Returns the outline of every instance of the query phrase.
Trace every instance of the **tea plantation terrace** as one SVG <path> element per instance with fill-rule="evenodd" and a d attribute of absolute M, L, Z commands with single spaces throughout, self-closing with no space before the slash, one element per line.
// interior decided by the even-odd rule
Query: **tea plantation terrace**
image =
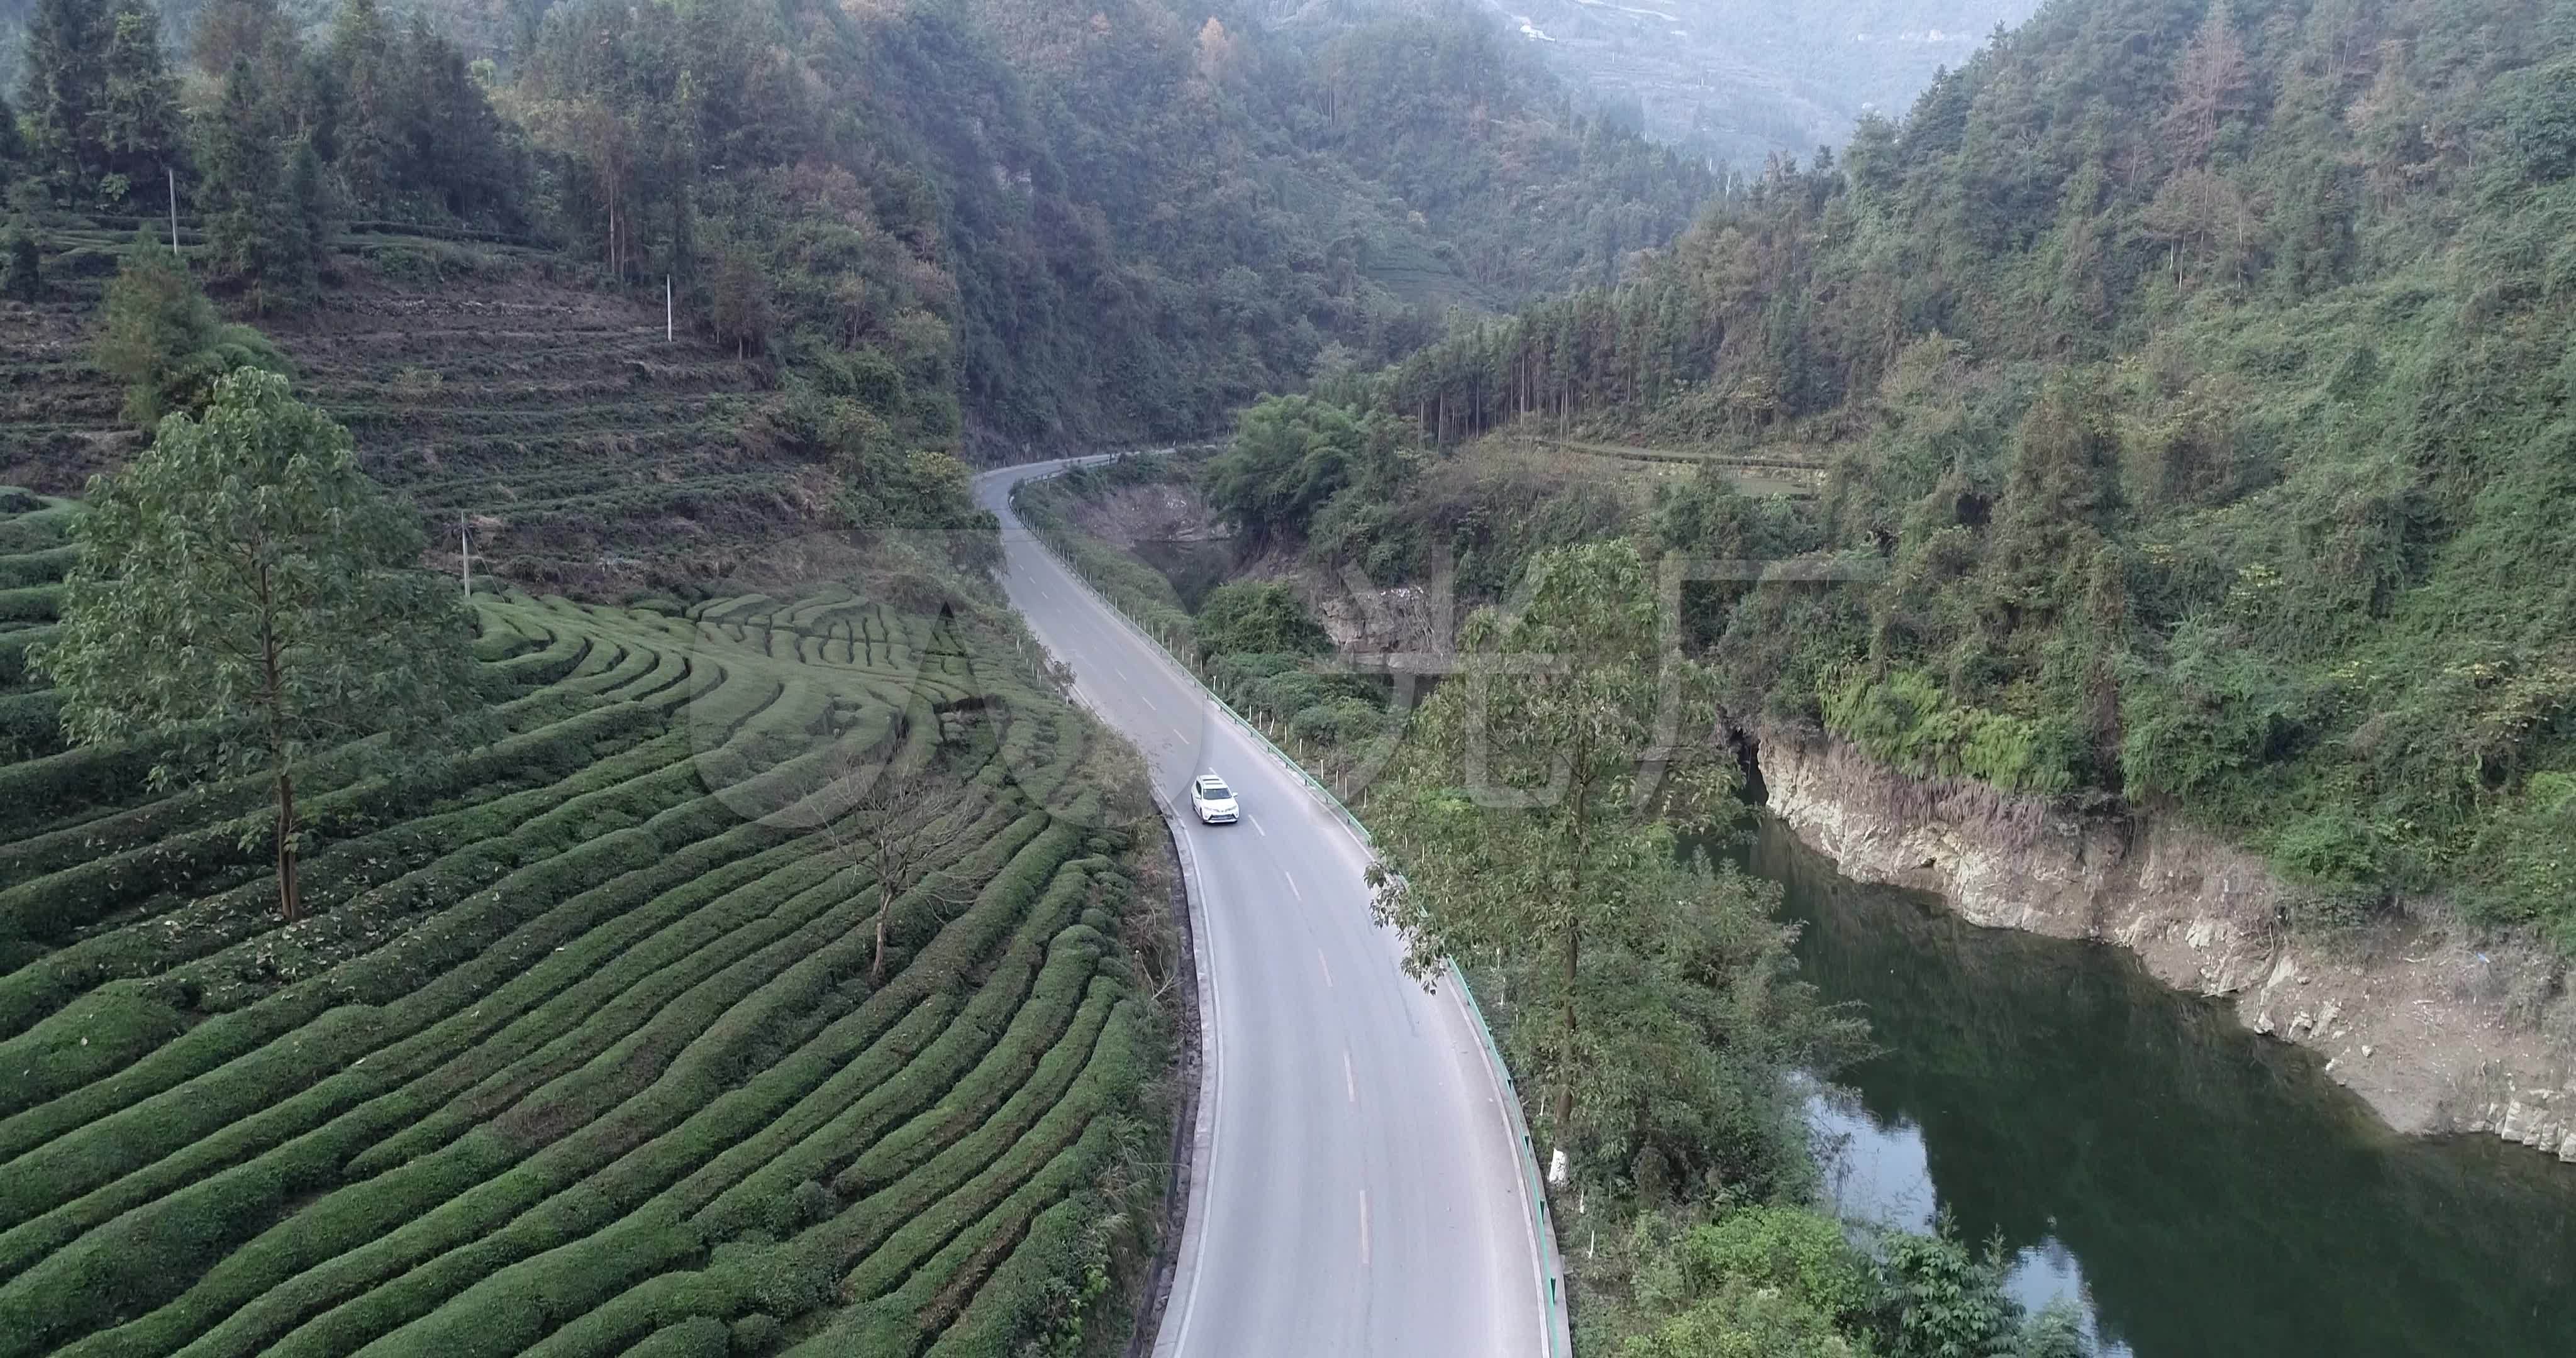
<path fill-rule="evenodd" d="M 72 508 L 57 499 L 0 493 L 0 956 L 0 1354 L 1007 1354 L 1098 1246 L 1120 1164 L 1161 1155 L 1148 1097 L 1168 1041 L 1123 937 L 1142 917 L 1121 830 L 1100 828 L 1100 746 L 1084 720 L 1022 673 L 974 660 L 954 628 L 841 594 L 610 609 L 517 594 L 481 601 L 480 656 L 508 737 L 392 782 L 352 780 L 329 756 L 315 761 L 305 920 L 281 927 L 263 839 L 266 787 L 236 783 L 167 796 L 147 786 L 153 750 L 61 747 L 25 651 L 51 628 Z M 871 884 L 823 835 L 754 809 L 789 806 L 823 752 L 939 738 L 962 766 L 977 847 L 894 908 L 885 980 L 869 984 Z"/>

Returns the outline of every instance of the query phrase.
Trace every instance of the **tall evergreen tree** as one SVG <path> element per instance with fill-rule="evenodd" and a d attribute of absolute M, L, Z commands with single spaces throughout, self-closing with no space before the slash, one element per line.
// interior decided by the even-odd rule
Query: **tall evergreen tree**
<path fill-rule="evenodd" d="M 0 93 L 0 188 L 5 188 L 26 151 L 15 111 L 4 93 Z"/>
<path fill-rule="evenodd" d="M 5 233 L 0 233 L 0 295 L 16 301 L 32 303 L 42 295 L 40 248 L 34 236 L 23 222 L 13 222 Z"/>
<path fill-rule="evenodd" d="M 337 100 L 336 165 L 347 187 L 351 203 L 361 214 L 384 214 L 400 177 L 404 140 L 400 74 L 397 68 L 395 37 L 376 0 L 346 0 L 335 19 L 327 63 Z"/>
<path fill-rule="evenodd" d="M 15 112 L 5 95 L 0 95 L 0 201 L 6 201 L 9 193 L 23 173 L 26 149 Z"/>
<path fill-rule="evenodd" d="M 88 170 L 103 160 L 97 135 L 100 112 L 105 101 L 107 20 L 102 0 L 38 0 L 26 31 L 24 103 L 29 156 L 34 169 L 52 179 L 57 187 L 85 193 L 95 182 Z"/>
<path fill-rule="evenodd" d="M 324 193 L 320 168 L 308 140 L 299 139 L 292 154 L 283 151 L 284 129 L 275 101 L 264 98 L 252 66 L 238 61 L 227 77 L 216 116 L 204 124 L 201 195 L 216 276 L 251 290 L 261 311 L 276 301 L 292 301 L 311 289 L 318 251 L 329 235 L 319 224 Z"/>
<path fill-rule="evenodd" d="M 401 42 L 400 91 L 401 175 L 404 189 L 426 198 L 458 220 L 502 222 L 515 212 L 510 184 L 511 166 L 499 116 L 460 47 L 431 29 L 423 16 L 415 14 Z"/>
<path fill-rule="evenodd" d="M 296 138 L 285 154 L 285 189 L 283 208 L 292 246 L 302 254 L 294 268 L 299 287 L 310 287 L 327 259 L 338 224 L 334 211 L 335 204 L 322 162 L 310 138 Z"/>
<path fill-rule="evenodd" d="M 199 68 L 212 76 L 228 72 L 239 62 L 259 63 L 281 42 L 293 43 L 293 30 L 279 10 L 277 0 L 211 0 L 201 11 L 192 37 L 190 55 Z"/>
<path fill-rule="evenodd" d="M 104 175 L 122 176 L 140 200 L 162 201 L 165 168 L 174 168 L 183 148 L 175 82 L 159 48 L 159 17 L 146 0 L 118 0 L 110 16 L 98 121 L 101 162 L 97 167 Z"/>

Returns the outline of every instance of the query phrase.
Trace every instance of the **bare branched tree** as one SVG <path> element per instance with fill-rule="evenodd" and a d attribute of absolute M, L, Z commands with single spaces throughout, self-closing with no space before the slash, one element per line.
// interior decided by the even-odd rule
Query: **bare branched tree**
<path fill-rule="evenodd" d="M 909 891 L 920 888 L 947 905 L 969 890 L 971 885 L 946 871 L 976 843 L 987 799 L 973 787 L 938 765 L 933 751 L 921 756 L 910 750 L 837 748 L 824 758 L 814 824 L 839 859 L 872 875 L 877 896 L 871 983 L 883 981 L 891 908 Z"/>

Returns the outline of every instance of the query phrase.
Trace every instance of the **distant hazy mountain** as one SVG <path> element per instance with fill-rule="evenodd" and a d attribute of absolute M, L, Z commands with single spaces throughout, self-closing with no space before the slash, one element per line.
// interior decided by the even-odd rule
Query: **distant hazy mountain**
<path fill-rule="evenodd" d="M 1269 7 L 1276 23 L 1331 23 L 1392 11 L 1463 3 L 1486 11 L 1575 82 L 1662 140 L 1698 144 L 1725 162 L 1755 167 L 1774 151 L 1805 157 L 1821 144 L 1840 144 L 1861 115 L 1874 109 L 1899 116 L 1942 67 L 1956 67 L 1985 42 L 1998 24 L 2016 25 L 2038 10 L 2041 0 L 1273 0 Z"/>

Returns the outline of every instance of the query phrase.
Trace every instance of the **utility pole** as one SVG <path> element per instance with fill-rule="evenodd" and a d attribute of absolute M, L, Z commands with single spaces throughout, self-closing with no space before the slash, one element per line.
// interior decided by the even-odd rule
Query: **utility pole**
<path fill-rule="evenodd" d="M 470 526 L 465 514 L 460 511 L 460 566 L 464 597 L 470 602 L 472 596 Z"/>
<path fill-rule="evenodd" d="M 171 248 L 175 258 L 180 252 L 176 207 L 175 168 L 165 164 L 165 176 L 168 188 L 169 219 Z"/>
<path fill-rule="evenodd" d="M 673 285 L 672 276 L 666 273 L 666 343 L 674 342 L 675 338 L 674 320 Z"/>

